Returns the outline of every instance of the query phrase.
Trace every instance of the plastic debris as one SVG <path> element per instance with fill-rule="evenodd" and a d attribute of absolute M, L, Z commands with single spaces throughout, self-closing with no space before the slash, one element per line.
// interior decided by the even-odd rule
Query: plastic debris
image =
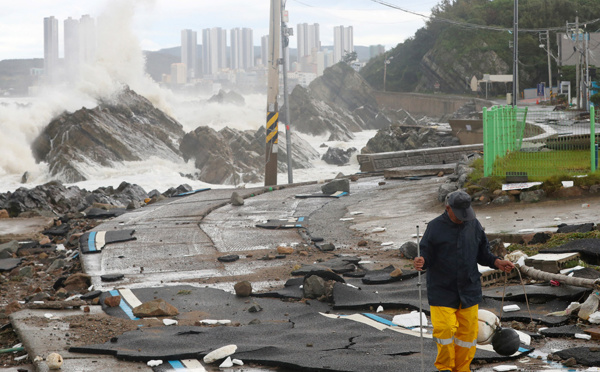
<path fill-rule="evenodd" d="M 576 266 L 574 267 L 560 270 L 560 274 L 566 275 L 566 274 L 579 270 L 584 269 L 584 267 L 582 266 Z"/>
<path fill-rule="evenodd" d="M 338 220 L 343 221 L 351 221 L 355 219 L 353 217 L 349 217 L 347 218 L 341 218 Z"/>
<path fill-rule="evenodd" d="M 149 367 L 153 367 L 158 366 L 164 363 L 163 362 L 162 360 L 151 360 L 147 362 L 147 364 Z"/>
<path fill-rule="evenodd" d="M 163 319 L 163 323 L 165 326 L 176 325 L 178 324 L 178 321 L 173 319 Z"/>
<path fill-rule="evenodd" d="M 514 304 L 512 305 L 507 305 L 503 307 L 503 311 L 506 312 L 510 312 L 519 311 L 520 309 L 520 307 L 518 305 Z"/>
<path fill-rule="evenodd" d="M 409 328 L 412 327 L 416 327 L 421 325 L 419 319 L 419 311 L 412 311 L 412 313 L 395 315 L 392 320 L 393 323 L 403 327 Z M 422 323 L 424 327 L 428 325 L 428 321 L 425 313 L 421 313 Z"/>
<path fill-rule="evenodd" d="M 587 334 L 584 334 L 578 333 L 574 335 L 576 339 L 577 338 L 578 339 L 591 340 L 591 335 Z"/>
<path fill-rule="evenodd" d="M 600 291 L 593 291 L 589 296 L 587 300 L 582 304 L 578 314 L 579 318 L 587 321 L 591 314 L 597 311 L 599 306 L 600 295 Z"/>
<path fill-rule="evenodd" d="M 384 242 L 380 244 L 382 245 L 380 246 L 390 246 L 394 244 L 394 242 Z"/>
<path fill-rule="evenodd" d="M 573 311 L 578 310 L 581 306 L 581 304 L 577 302 L 572 302 L 566 309 L 562 311 L 553 312 L 546 314 L 549 316 L 565 316 L 571 314 Z"/>
<path fill-rule="evenodd" d="M 244 364 L 242 360 L 238 359 L 232 359 L 232 361 L 234 365 L 243 366 Z"/>
<path fill-rule="evenodd" d="M 356 211 L 354 212 L 349 213 L 352 215 L 360 215 L 364 213 L 365 212 L 359 211 Z"/>
<path fill-rule="evenodd" d="M 379 305 L 376 311 L 378 313 L 383 312 L 384 310 L 383 306 L 380 305 L 380 307 Z"/>
<path fill-rule="evenodd" d="M 560 282 L 559 282 L 555 280 L 550 280 L 550 285 L 553 286 L 557 287 L 560 286 Z"/>
<path fill-rule="evenodd" d="M 600 324 L 600 312 L 598 311 L 591 314 L 588 319 L 589 322 L 595 324 Z"/>
<path fill-rule="evenodd" d="M 386 228 L 384 227 L 379 227 L 375 228 L 371 231 L 372 233 L 385 232 L 386 230 Z"/>
<path fill-rule="evenodd" d="M 48 319 L 52 319 L 53 318 L 53 314 L 49 313 L 45 313 L 44 316 L 44 317 Z"/>
<path fill-rule="evenodd" d="M 574 185 L 574 181 L 562 181 L 562 184 L 564 188 L 566 188 L 573 187 Z"/>

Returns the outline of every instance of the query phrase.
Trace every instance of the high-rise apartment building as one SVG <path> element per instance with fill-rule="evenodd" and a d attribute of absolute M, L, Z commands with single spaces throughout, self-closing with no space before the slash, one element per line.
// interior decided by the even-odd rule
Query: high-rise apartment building
<path fill-rule="evenodd" d="M 346 27 L 342 26 L 335 26 L 334 29 L 334 59 L 335 63 L 340 62 L 346 53 L 350 53 L 354 51 L 353 38 L 353 27 L 351 26 Z"/>
<path fill-rule="evenodd" d="M 268 59 L 269 61 L 268 54 L 269 49 L 268 47 L 269 37 L 270 36 L 266 35 L 261 37 L 261 61 L 263 66 L 267 66 L 268 64 Z"/>
<path fill-rule="evenodd" d="M 204 30 L 202 34 L 202 48 L 203 70 L 204 74 L 212 75 L 227 67 L 227 39 L 226 30 L 219 27 Z"/>
<path fill-rule="evenodd" d="M 57 77 L 59 48 L 58 50 L 58 20 L 52 16 L 44 18 L 44 68 L 45 74 L 50 81 L 54 81 Z"/>
<path fill-rule="evenodd" d="M 181 63 L 185 65 L 187 70 L 186 75 L 187 78 L 192 79 L 196 77 L 197 65 L 197 51 L 197 32 L 189 29 L 181 30 Z"/>
<path fill-rule="evenodd" d="M 80 44 L 79 21 L 70 17 L 64 21 L 64 62 L 66 74 L 71 78 L 75 77 L 80 65 Z"/>
<path fill-rule="evenodd" d="M 242 69 L 247 70 L 254 67 L 254 55 L 253 34 L 253 30 L 249 28 L 236 28 L 231 30 L 230 35 L 230 67 L 233 69 Z"/>
<path fill-rule="evenodd" d="M 91 64 L 95 63 L 96 59 L 96 27 L 94 19 L 88 15 L 84 15 L 80 18 L 79 25 L 79 42 L 80 62 L 83 63 Z"/>
<path fill-rule="evenodd" d="M 298 61 L 300 62 L 304 56 L 310 56 L 317 53 L 321 50 L 320 33 L 319 24 L 310 25 L 306 23 L 297 25 L 297 41 Z"/>

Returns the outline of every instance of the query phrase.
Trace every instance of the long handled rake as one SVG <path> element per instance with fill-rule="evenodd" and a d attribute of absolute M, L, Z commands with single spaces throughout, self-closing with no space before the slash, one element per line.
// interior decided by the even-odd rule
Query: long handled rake
<path fill-rule="evenodd" d="M 420 331 L 421 353 L 420 359 L 421 357 L 421 372 L 425 371 L 424 370 L 424 340 L 423 335 L 422 312 L 422 306 L 421 275 L 421 271 L 418 271 L 418 281 L 417 285 L 419 290 L 419 309 Z M 416 226 L 417 232 L 417 257 L 421 257 L 420 252 L 419 229 L 419 225 Z"/>

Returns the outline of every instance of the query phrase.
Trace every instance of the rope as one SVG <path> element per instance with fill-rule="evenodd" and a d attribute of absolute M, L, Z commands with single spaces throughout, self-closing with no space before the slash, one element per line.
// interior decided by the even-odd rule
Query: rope
<path fill-rule="evenodd" d="M 532 313 L 531 312 L 525 288 L 524 282 L 519 269 L 517 267 L 517 271 L 519 275 L 521 284 L 522 285 L 527 307 L 530 317 L 530 322 L 533 323 Z M 503 314 L 504 300 L 506 291 L 507 281 L 507 277 L 508 277 L 507 273 L 504 273 L 504 285 L 502 298 L 501 307 L 500 322 L 501 322 Z"/>

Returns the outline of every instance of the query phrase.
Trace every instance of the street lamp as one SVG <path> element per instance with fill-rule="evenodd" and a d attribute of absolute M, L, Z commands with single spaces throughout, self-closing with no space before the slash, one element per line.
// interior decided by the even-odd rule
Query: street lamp
<path fill-rule="evenodd" d="M 394 58 L 393 56 L 388 57 L 390 58 L 385 59 L 384 64 L 384 69 L 383 86 L 383 90 L 385 93 L 386 89 L 386 83 L 387 65 L 392 61 L 390 60 Z"/>

